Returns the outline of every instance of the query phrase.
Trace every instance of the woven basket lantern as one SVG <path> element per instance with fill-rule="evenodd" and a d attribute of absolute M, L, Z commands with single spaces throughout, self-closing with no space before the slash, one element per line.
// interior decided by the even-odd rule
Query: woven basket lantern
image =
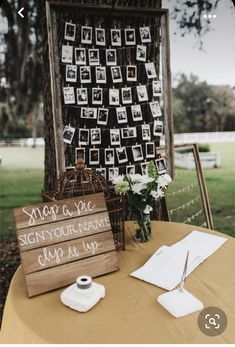
<path fill-rule="evenodd" d="M 114 239 L 117 250 L 121 250 L 125 249 L 124 230 L 124 202 L 122 197 L 115 194 L 114 190 L 110 189 L 106 181 L 100 173 L 92 169 L 86 169 L 82 158 L 78 158 L 77 164 L 74 170 L 70 170 L 62 174 L 58 180 L 54 191 L 47 192 L 43 192 L 43 201 L 45 202 L 58 200 L 97 193 L 104 192 L 105 197 L 110 220 L 114 237 Z"/>
<path fill-rule="evenodd" d="M 56 190 L 54 193 L 54 198 L 57 200 L 79 196 L 102 192 L 106 195 L 108 191 L 108 187 L 107 183 L 99 172 L 89 169 L 85 168 L 84 162 L 82 158 L 78 158 L 77 164 L 74 170 L 70 170 L 62 174 L 58 180 Z"/>

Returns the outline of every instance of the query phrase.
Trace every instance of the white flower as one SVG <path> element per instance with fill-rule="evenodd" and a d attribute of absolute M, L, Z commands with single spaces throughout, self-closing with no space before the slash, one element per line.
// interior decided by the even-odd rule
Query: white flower
<path fill-rule="evenodd" d="M 141 183 L 134 183 L 131 188 L 131 190 L 132 190 L 134 194 L 140 194 L 141 196 L 141 191 L 145 189 L 146 189 L 146 185 Z"/>
<path fill-rule="evenodd" d="M 160 198 L 164 197 L 164 191 L 160 188 L 159 188 L 155 191 L 151 191 L 150 195 L 156 200 Z"/>
<path fill-rule="evenodd" d="M 123 182 L 124 178 L 124 175 L 118 175 L 120 176 L 113 177 L 112 181 L 114 185 L 116 185 Z"/>
<path fill-rule="evenodd" d="M 131 182 L 136 183 L 141 183 L 142 181 L 142 175 L 138 174 L 130 174 L 129 176 L 131 180 Z"/>
<path fill-rule="evenodd" d="M 155 180 L 153 179 L 155 178 L 150 177 L 147 175 L 143 175 L 142 178 L 141 182 L 147 184 Z"/>
<path fill-rule="evenodd" d="M 160 198 L 164 197 L 164 191 L 162 189 L 158 188 L 157 191 L 157 197 Z"/>
<path fill-rule="evenodd" d="M 145 214 L 149 214 L 153 209 L 150 205 L 146 205 L 145 210 L 142 212 Z"/>
<path fill-rule="evenodd" d="M 130 177 L 130 178 L 133 183 L 140 183 L 147 184 L 153 181 L 155 179 L 150 177 L 147 175 L 133 174 L 128 176 Z"/>
<path fill-rule="evenodd" d="M 159 187 L 164 188 L 166 188 L 171 181 L 172 181 L 171 177 L 167 174 L 166 174 L 159 176 L 157 180 L 157 182 L 159 186 Z"/>
<path fill-rule="evenodd" d="M 163 175 L 164 179 L 168 182 L 168 185 L 172 180 L 173 179 L 169 176 L 171 175 L 165 174 Z"/>

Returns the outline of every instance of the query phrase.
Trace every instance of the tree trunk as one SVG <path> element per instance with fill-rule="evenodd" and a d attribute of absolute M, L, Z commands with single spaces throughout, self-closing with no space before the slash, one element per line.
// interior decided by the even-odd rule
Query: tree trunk
<path fill-rule="evenodd" d="M 49 191 L 54 189 L 56 181 L 56 171 L 55 150 L 54 133 L 53 128 L 52 105 L 50 82 L 49 58 L 48 47 L 47 26 L 46 19 L 46 15 L 45 0 L 39 0 L 38 3 L 40 11 L 41 23 L 42 30 L 43 50 L 43 88 L 44 110 L 44 132 L 45 148 L 44 171 L 44 190 Z"/>

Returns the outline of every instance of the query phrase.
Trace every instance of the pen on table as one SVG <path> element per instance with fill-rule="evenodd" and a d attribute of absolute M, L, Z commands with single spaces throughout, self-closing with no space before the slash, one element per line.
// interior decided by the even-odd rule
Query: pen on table
<path fill-rule="evenodd" d="M 181 292 L 183 292 L 184 286 L 185 281 L 187 272 L 188 261 L 189 255 L 189 251 L 187 251 L 186 259 L 185 262 L 182 276 L 179 288 L 180 293 Z"/>

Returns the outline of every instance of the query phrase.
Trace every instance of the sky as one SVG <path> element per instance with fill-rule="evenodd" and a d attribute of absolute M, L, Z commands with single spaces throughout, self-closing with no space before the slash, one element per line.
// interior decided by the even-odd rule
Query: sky
<path fill-rule="evenodd" d="M 171 68 L 173 76 L 179 72 L 183 72 L 188 75 L 192 73 L 198 76 L 201 81 L 207 81 L 208 84 L 221 85 L 227 84 L 233 87 L 235 86 L 235 8 L 231 10 L 231 0 L 221 0 L 217 9 L 215 12 L 216 18 L 211 19 L 211 29 L 203 38 L 203 51 L 200 51 L 197 39 L 191 34 L 181 37 L 180 34 L 174 34 L 175 30 L 177 33 L 177 27 L 174 20 L 170 19 Z M 176 0 L 163 0 L 163 8 L 168 8 L 172 10 Z"/>

